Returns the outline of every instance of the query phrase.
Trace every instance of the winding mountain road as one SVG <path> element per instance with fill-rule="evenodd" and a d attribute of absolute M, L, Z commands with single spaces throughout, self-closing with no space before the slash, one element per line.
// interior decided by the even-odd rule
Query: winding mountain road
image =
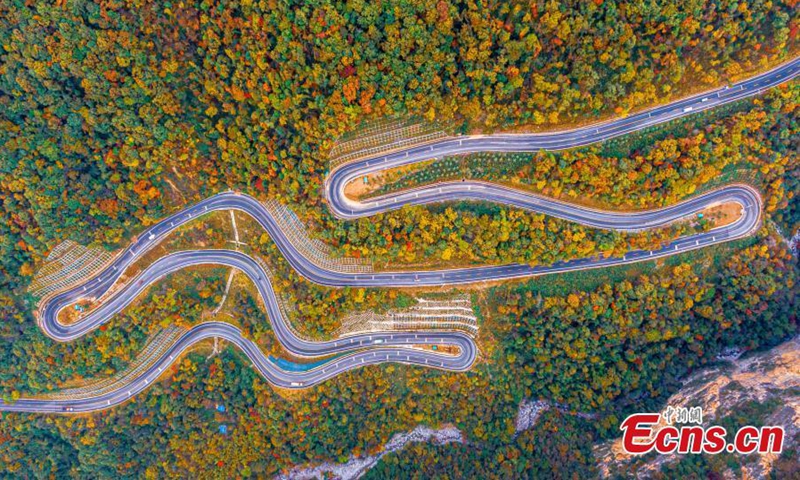
<path fill-rule="evenodd" d="M 656 250 L 627 252 L 623 257 L 585 258 L 543 266 L 517 264 L 408 272 L 342 273 L 319 266 L 296 248 L 267 208 L 250 196 L 230 192 L 215 195 L 171 216 L 144 231 L 101 272 L 79 286 L 43 300 L 36 315 L 43 331 L 56 341 L 70 341 L 87 334 L 120 312 L 149 286 L 166 275 L 194 265 L 222 265 L 240 269 L 254 282 L 266 307 L 277 339 L 292 354 L 306 357 L 335 356 L 330 360 L 305 372 L 289 372 L 278 367 L 233 325 L 219 322 L 202 323 L 186 332 L 158 361 L 124 387 L 95 397 L 70 400 L 24 398 L 11 403 L 0 400 L 0 411 L 51 412 L 83 412 L 99 410 L 122 403 L 151 384 L 183 351 L 201 340 L 214 337 L 223 338 L 240 348 L 269 382 L 285 388 L 305 388 L 362 365 L 397 362 L 456 371 L 469 370 L 477 357 L 477 348 L 472 338 L 459 332 L 380 332 L 352 336 L 326 342 L 308 342 L 294 335 L 282 315 L 267 273 L 252 257 L 230 250 L 202 250 L 177 252 L 158 259 L 124 287 L 106 297 L 100 306 L 70 326 L 59 323 L 58 312 L 81 299 L 103 297 L 131 264 L 175 229 L 211 211 L 238 210 L 250 215 L 267 231 L 291 266 L 310 281 L 327 286 L 392 287 L 439 286 L 508 279 L 629 263 L 663 257 L 751 235 L 761 223 L 761 201 L 759 193 L 747 185 L 730 185 L 665 208 L 633 213 L 618 213 L 586 208 L 485 182 L 468 181 L 442 183 L 359 202 L 344 196 L 344 185 L 366 174 L 450 155 L 477 152 L 511 152 L 565 149 L 594 143 L 744 98 L 796 77 L 800 68 L 799 58 L 773 70 L 740 83 L 617 120 L 578 129 L 547 134 L 497 135 L 456 137 L 342 165 L 327 176 L 324 186 L 327 200 L 335 216 L 348 219 L 372 215 L 410 205 L 418 205 L 457 200 L 469 200 L 493 202 L 542 213 L 602 229 L 636 231 L 664 226 L 714 205 L 733 202 L 741 207 L 741 216 L 731 224 L 698 234 L 679 238 Z M 413 347 L 434 344 L 455 346 L 458 353 L 450 355 Z"/>
<path fill-rule="evenodd" d="M 452 182 L 360 202 L 351 199 L 343 194 L 346 184 L 368 174 L 432 159 L 461 154 L 480 152 L 533 152 L 541 150 L 555 151 L 584 146 L 617 137 L 759 94 L 765 90 L 791 80 L 800 74 L 800 57 L 769 71 L 736 84 L 710 91 L 625 117 L 576 129 L 540 134 L 502 134 L 450 137 L 423 145 L 359 160 L 336 167 L 327 177 L 324 185 L 326 197 L 334 214 L 341 218 L 358 218 L 400 208 L 406 205 L 418 205 L 456 199 L 470 199 L 469 190 Z M 508 190 L 493 186 L 486 186 L 485 195 L 495 202 L 504 203 Z M 437 189 L 448 185 L 451 190 L 441 192 Z"/>

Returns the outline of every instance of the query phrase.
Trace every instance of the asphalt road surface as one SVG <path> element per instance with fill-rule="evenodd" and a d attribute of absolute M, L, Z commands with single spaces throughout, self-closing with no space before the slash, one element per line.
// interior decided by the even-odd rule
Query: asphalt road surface
<path fill-rule="evenodd" d="M 359 218 L 411 205 L 460 200 L 487 201 L 539 212 L 601 229 L 636 231 L 664 226 L 717 204 L 736 203 L 741 207 L 741 215 L 734 223 L 702 233 L 679 238 L 656 250 L 631 251 L 620 257 L 593 257 L 540 266 L 518 264 L 409 272 L 342 273 L 321 267 L 300 253 L 266 208 L 251 196 L 229 192 L 215 195 L 173 215 L 144 231 L 101 272 L 79 286 L 43 300 L 36 315 L 43 331 L 56 341 L 69 341 L 93 331 L 133 301 L 147 287 L 170 273 L 195 265 L 223 265 L 240 269 L 256 284 L 279 341 L 291 354 L 308 357 L 334 357 L 309 371 L 291 372 L 279 368 L 233 325 L 217 322 L 204 323 L 189 330 L 157 361 L 124 387 L 95 397 L 70 400 L 22 399 L 10 404 L 0 400 L 0 410 L 12 411 L 77 413 L 104 409 L 126 401 L 152 383 L 180 354 L 195 343 L 208 338 L 224 338 L 242 350 L 270 383 L 287 388 L 307 388 L 345 371 L 371 364 L 397 362 L 455 371 L 468 371 L 477 357 L 477 348 L 471 337 L 459 332 L 375 332 L 324 342 L 308 342 L 294 335 L 282 315 L 267 273 L 254 259 L 239 252 L 224 250 L 203 250 L 179 252 L 160 258 L 129 283 L 104 299 L 103 304 L 70 326 L 58 323 L 58 312 L 81 299 L 103 297 L 130 264 L 174 230 L 206 213 L 221 210 L 238 210 L 249 214 L 266 230 L 294 269 L 310 281 L 327 286 L 412 287 L 448 285 L 500 280 L 622 264 L 658 258 L 747 236 L 758 228 L 762 214 L 760 193 L 745 185 L 730 185 L 662 209 L 632 213 L 618 213 L 585 208 L 484 182 L 449 182 L 402 192 L 360 202 L 345 197 L 343 186 L 365 174 L 444 156 L 476 152 L 512 152 L 565 149 L 598 142 L 753 95 L 797 76 L 800 58 L 747 81 L 613 121 L 574 130 L 545 134 L 473 136 L 452 138 L 344 165 L 331 172 L 324 185 L 326 197 L 334 214 L 341 218 Z M 452 355 L 416 348 L 411 345 L 453 345 L 458 353 Z"/>

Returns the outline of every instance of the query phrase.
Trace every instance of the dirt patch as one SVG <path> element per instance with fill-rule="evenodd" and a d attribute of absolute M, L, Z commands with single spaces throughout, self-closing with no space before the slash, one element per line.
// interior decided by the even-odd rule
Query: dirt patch
<path fill-rule="evenodd" d="M 436 353 L 456 356 L 460 353 L 458 347 L 452 345 L 438 344 L 415 344 L 411 347 L 418 350 L 435 351 Z"/>
<path fill-rule="evenodd" d="M 387 172 L 376 172 L 359 178 L 346 184 L 344 191 L 346 197 L 357 200 L 379 188 L 386 181 L 385 177 Z"/>
<path fill-rule="evenodd" d="M 58 313 L 58 322 L 64 325 L 70 325 L 77 322 L 88 312 L 100 305 L 95 301 L 87 300 L 83 300 L 75 304 L 63 309 Z"/>
<path fill-rule="evenodd" d="M 383 186 L 394 182 L 411 172 L 428 166 L 433 161 L 425 161 L 377 172 L 374 172 L 364 176 L 360 176 L 346 185 L 344 192 L 345 196 L 354 200 L 359 200 L 375 192 Z"/>
<path fill-rule="evenodd" d="M 742 206 L 736 203 L 724 203 L 726 204 L 717 205 L 707 208 L 700 212 L 703 216 L 703 219 L 707 221 L 712 228 L 716 228 L 728 225 L 735 222 L 737 220 L 742 217 Z"/>

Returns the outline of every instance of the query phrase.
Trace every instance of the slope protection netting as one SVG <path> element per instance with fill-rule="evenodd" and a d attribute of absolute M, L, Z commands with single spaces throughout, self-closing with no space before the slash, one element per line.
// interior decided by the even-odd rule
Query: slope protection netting
<path fill-rule="evenodd" d="M 370 273 L 374 270 L 370 260 L 350 257 L 338 258 L 331 255 L 332 250 L 330 246 L 317 239 L 312 239 L 305 227 L 291 210 L 276 200 L 268 200 L 262 203 L 269 210 L 281 229 L 290 240 L 293 246 L 306 258 L 319 267 L 341 273 Z"/>
<path fill-rule="evenodd" d="M 384 119 L 363 123 L 354 131 L 344 135 L 338 139 L 329 154 L 329 168 L 333 169 L 340 165 L 359 158 L 378 155 L 382 153 L 419 144 L 433 141 L 453 135 L 454 125 L 450 122 L 430 122 L 413 119 Z"/>
<path fill-rule="evenodd" d="M 33 296 L 41 298 L 53 293 L 63 290 L 88 278 L 101 269 L 112 259 L 113 255 L 100 248 L 85 247 L 72 241 L 68 240 L 56 246 L 49 254 L 44 265 L 36 274 L 28 289 Z"/>
<path fill-rule="evenodd" d="M 438 299 L 415 298 L 416 304 L 404 309 L 389 310 L 385 313 L 377 313 L 370 311 L 353 314 L 344 319 L 341 326 L 334 334 L 339 337 L 368 332 L 387 331 L 440 330 L 453 331 L 461 331 L 472 336 L 477 335 L 478 329 L 477 319 L 469 295 L 459 295 L 448 298 Z"/>
<path fill-rule="evenodd" d="M 184 327 L 170 326 L 161 330 L 149 338 L 145 347 L 125 369 L 110 377 L 86 379 L 69 382 L 72 384 L 56 392 L 50 393 L 44 397 L 56 400 L 71 400 L 95 397 L 119 389 L 128 384 L 162 357 L 169 347 L 175 343 L 181 335 L 187 331 Z"/>

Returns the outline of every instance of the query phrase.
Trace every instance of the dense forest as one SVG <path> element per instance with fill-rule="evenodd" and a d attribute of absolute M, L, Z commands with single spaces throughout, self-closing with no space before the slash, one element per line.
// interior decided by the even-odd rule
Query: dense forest
<path fill-rule="evenodd" d="M 431 118 L 457 116 L 475 127 L 541 123 L 556 126 L 586 118 L 618 114 L 691 90 L 689 86 L 714 86 L 789 57 L 797 44 L 797 19 L 793 1 L 644 2 L 636 5 L 610 1 L 457 3 L 439 2 L 432 10 L 427 2 L 333 3 L 227 2 L 182 4 L 68 1 L 57 4 L 6 0 L 0 4 L 0 41 L 3 45 L 0 84 L 0 154 L 2 158 L 2 261 L 12 287 L 32 273 L 35 256 L 63 237 L 118 245 L 135 226 L 151 222 L 176 202 L 233 186 L 257 192 L 261 189 L 310 207 L 319 203 L 319 185 L 326 165 L 324 153 L 335 138 L 368 115 L 428 114 Z"/>
<path fill-rule="evenodd" d="M 73 343 L 57 344 L 38 331 L 27 286 L 49 250 L 65 238 L 114 250 L 155 220 L 197 199 L 230 188 L 285 201 L 337 254 L 371 258 L 381 265 L 511 262 L 542 263 L 654 244 L 691 226 L 629 237 L 496 206 L 465 204 L 407 209 L 349 223 L 333 219 L 319 195 L 329 150 L 337 137 L 370 118 L 414 116 L 456 122 L 463 132 L 560 128 L 618 115 L 732 81 L 788 60 L 797 51 L 799 20 L 795 0 L 620 1 L 382 2 L 174 2 L 0 0 L 0 392 L 5 398 L 52 391 L 78 379 L 109 376 L 132 363 L 152 334 L 167 325 L 189 326 L 202 321 L 219 302 L 228 271 L 196 268 L 167 278 L 103 328 Z M 797 332 L 798 263 L 785 244 L 800 224 L 799 88 L 796 81 L 763 96 L 628 137 L 571 151 L 510 158 L 508 168 L 465 159 L 468 174 L 610 209 L 661 206 L 729 179 L 747 179 L 764 191 L 766 219 L 754 238 L 676 257 L 668 261 L 473 289 L 481 313 L 481 362 L 471 372 L 454 374 L 392 364 L 355 370 L 304 393 L 273 390 L 237 351 L 227 348 L 213 356 L 209 345 L 187 355 L 143 395 L 111 411 L 76 417 L 5 414 L 0 418 L 0 477 L 69 477 L 270 476 L 302 463 L 340 460 L 375 450 L 397 432 L 419 425 L 456 425 L 466 436 L 466 445 L 417 445 L 384 458 L 369 477 L 586 477 L 595 475 L 591 444 L 616 435 L 620 419 L 634 410 L 657 409 L 688 373 L 712 362 L 725 347 L 762 350 Z M 308 283 L 291 270 L 265 235 L 249 246 L 269 261 L 305 335 L 329 336 L 346 312 L 403 304 L 408 294 L 391 290 L 329 289 Z M 227 308 L 264 350 L 280 354 L 259 301 L 244 281 L 237 282 Z M 520 402 L 528 397 L 562 403 L 567 411 L 549 410 L 533 429 L 514 435 L 514 420 Z M 678 465 L 664 475 L 717 469 L 699 461 Z M 207 246 L 218 240 L 198 229 L 190 238 Z M 588 412 L 598 417 L 589 422 L 569 412 Z"/>

